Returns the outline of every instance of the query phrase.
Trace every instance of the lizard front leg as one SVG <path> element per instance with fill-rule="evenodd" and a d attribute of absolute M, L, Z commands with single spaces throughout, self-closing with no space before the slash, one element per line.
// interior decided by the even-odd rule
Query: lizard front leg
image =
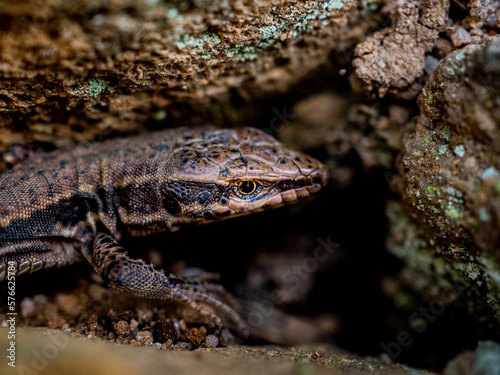
<path fill-rule="evenodd" d="M 213 322 L 221 329 L 222 323 L 220 317 L 210 311 L 205 306 L 212 306 L 219 313 L 231 319 L 237 326 L 240 334 L 244 336 L 248 335 L 248 327 L 231 305 L 235 303 L 229 293 L 221 285 L 202 281 L 191 281 L 177 277 L 167 271 L 157 269 L 152 265 L 142 260 L 130 258 L 124 250 L 115 239 L 104 233 L 97 233 L 94 240 L 92 253 L 87 255 L 95 270 L 109 286 L 134 296 L 151 299 L 169 300 L 182 302 Z M 221 296 L 231 304 L 227 304 L 212 296 L 212 293 Z"/>

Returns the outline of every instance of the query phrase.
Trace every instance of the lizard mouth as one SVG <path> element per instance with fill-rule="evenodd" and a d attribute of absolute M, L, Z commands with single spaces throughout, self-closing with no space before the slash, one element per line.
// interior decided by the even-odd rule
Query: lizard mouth
<path fill-rule="evenodd" d="M 265 204 L 261 205 L 263 209 L 267 209 L 279 207 L 285 204 L 292 204 L 309 197 L 321 190 L 326 185 L 327 177 L 326 169 L 322 168 L 312 172 L 312 173 L 306 176 L 293 180 L 281 182 L 278 182 L 278 193 L 270 197 Z"/>
<path fill-rule="evenodd" d="M 271 194 L 262 198 L 253 201 L 235 200 L 231 200 L 226 207 L 221 207 L 213 212 L 218 216 L 231 216 L 247 214 L 251 212 L 257 212 L 280 207 L 287 204 L 292 204 L 307 198 L 316 193 L 326 184 L 327 178 L 327 173 L 325 169 L 321 167 L 307 175 L 294 179 L 282 179 L 277 182 L 275 191 Z"/>

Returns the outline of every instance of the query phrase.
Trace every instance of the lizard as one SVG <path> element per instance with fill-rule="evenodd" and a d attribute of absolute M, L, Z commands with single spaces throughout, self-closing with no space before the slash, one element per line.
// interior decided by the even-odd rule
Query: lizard
<path fill-rule="evenodd" d="M 237 312 L 236 302 L 224 288 L 205 275 L 177 276 L 164 269 L 157 268 L 143 260 L 130 257 L 120 242 L 124 231 L 135 237 L 168 231 L 175 231 L 187 224 L 201 224 L 278 207 L 304 199 L 317 192 L 326 184 L 327 174 L 325 167 L 317 160 L 305 154 L 290 150 L 264 131 L 249 127 L 232 129 L 183 127 L 91 144 L 87 143 L 71 148 L 36 154 L 0 175 L 0 282 L 12 275 L 17 276 L 53 267 L 60 267 L 87 260 L 106 285 L 128 294 L 148 299 L 169 300 L 184 303 L 220 328 L 222 324 L 221 316 L 228 318 L 237 325 L 239 332 L 246 332 L 246 324 Z"/>

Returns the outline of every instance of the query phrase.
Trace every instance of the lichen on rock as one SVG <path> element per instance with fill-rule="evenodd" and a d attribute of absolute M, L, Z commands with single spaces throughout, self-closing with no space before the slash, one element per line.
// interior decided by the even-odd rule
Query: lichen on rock
<path fill-rule="evenodd" d="M 500 150 L 500 105 L 498 101 L 500 94 L 500 37 L 489 37 L 479 44 L 472 44 L 451 53 L 443 60 L 427 83 L 418 101 L 422 114 L 414 120 L 413 129 L 406 137 L 401 168 L 405 180 L 404 199 L 412 208 L 413 217 L 422 227 L 427 228 L 428 237 L 434 240 L 457 271 L 466 276 L 471 287 L 480 290 L 480 298 L 494 310 L 496 318 L 500 322 L 500 279 L 499 275 L 500 245 L 500 161 L 498 157 Z"/>

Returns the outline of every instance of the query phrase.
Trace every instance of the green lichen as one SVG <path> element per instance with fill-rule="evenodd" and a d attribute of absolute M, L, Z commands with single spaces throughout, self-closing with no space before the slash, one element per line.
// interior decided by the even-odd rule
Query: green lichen
<path fill-rule="evenodd" d="M 378 9 L 380 5 L 379 2 L 372 0 L 363 0 L 361 13 L 364 14 L 372 13 Z"/>
<path fill-rule="evenodd" d="M 418 157 L 419 155 L 420 157 L 420 151 L 415 151 L 414 150 L 413 155 Z"/>
<path fill-rule="evenodd" d="M 457 262 L 453 264 L 455 269 L 462 272 L 467 275 L 467 277 L 471 279 L 476 281 L 479 277 L 480 273 L 476 264 L 470 262 L 466 263 L 467 262 L 461 263 Z"/>
<path fill-rule="evenodd" d="M 208 33 L 203 36 L 203 40 L 206 42 L 211 41 L 215 42 L 216 44 L 220 43 L 220 39 L 217 34 L 212 33 Z"/>
<path fill-rule="evenodd" d="M 280 25 L 276 26 L 265 26 L 261 27 L 257 30 L 262 34 L 264 39 L 278 39 L 285 26 L 284 22 Z"/>
<path fill-rule="evenodd" d="M 445 145 L 441 145 L 438 150 L 437 153 L 441 155 L 445 153 L 448 147 L 448 145 L 444 144 Z"/>
<path fill-rule="evenodd" d="M 455 219 L 455 220 L 459 219 L 463 217 L 463 213 L 459 212 L 458 209 L 454 208 L 452 208 L 446 211 L 446 216 L 450 217 L 451 219 Z"/>
<path fill-rule="evenodd" d="M 436 194 L 436 189 L 432 186 L 428 186 L 427 188 L 426 195 L 430 198 L 434 197 Z"/>
<path fill-rule="evenodd" d="M 449 126 L 445 126 L 442 133 L 442 137 L 447 141 L 449 141 L 451 133 L 450 128 Z"/>
<path fill-rule="evenodd" d="M 263 49 L 266 48 L 279 45 L 278 41 L 279 41 L 280 37 L 285 30 L 287 25 L 284 22 L 278 25 L 266 26 L 261 27 L 258 29 L 264 38 L 259 41 L 258 47 Z"/>
<path fill-rule="evenodd" d="M 325 10 L 330 11 L 335 10 L 342 9 L 343 5 L 343 2 L 340 0 L 331 0 L 326 2 L 321 5 Z"/>
<path fill-rule="evenodd" d="M 455 59 L 459 61 L 466 58 L 465 51 L 463 50 L 461 51 L 455 55 Z"/>
<path fill-rule="evenodd" d="M 430 246 L 429 242 L 420 237 L 416 223 L 409 217 L 400 203 L 389 202 L 387 209 L 387 215 L 390 235 L 387 240 L 387 248 L 394 255 L 403 261 L 404 266 L 398 277 L 398 281 L 408 286 L 410 290 L 413 290 L 424 296 L 428 297 L 430 289 L 438 284 L 440 289 L 445 290 L 453 290 L 455 281 L 463 285 L 466 283 L 466 279 L 460 271 L 454 269 L 450 262 L 446 261 L 442 256 L 436 257 L 436 245 Z"/>
<path fill-rule="evenodd" d="M 108 86 L 110 82 L 99 78 L 89 78 L 88 83 L 89 87 L 87 95 L 95 98 L 95 97 L 99 96 L 102 92 L 106 91 L 107 87 L 109 92 L 114 92 L 113 88 L 108 88 Z"/>
<path fill-rule="evenodd" d="M 204 40 L 202 39 L 194 38 L 187 34 L 186 34 L 179 37 L 176 42 L 177 48 L 181 50 L 187 47 L 190 47 L 200 49 L 202 48 L 204 44 Z"/>
<path fill-rule="evenodd" d="M 319 13 L 319 11 L 317 10 L 313 10 L 313 11 L 298 18 L 297 22 L 293 25 L 293 28 L 297 31 L 302 31 L 306 30 L 308 31 L 312 30 L 312 26 L 309 21 L 314 20 L 318 17 Z"/>
<path fill-rule="evenodd" d="M 463 145 L 457 145 L 454 149 L 453 151 L 457 156 L 462 157 L 465 155 L 465 149 Z"/>
<path fill-rule="evenodd" d="M 480 254 L 477 260 L 479 267 L 481 267 L 483 273 L 486 277 L 484 278 L 488 292 L 487 291 L 488 302 L 490 306 L 494 309 L 496 319 L 500 321 L 500 264 L 489 255 L 487 254 Z"/>
<path fill-rule="evenodd" d="M 442 188 L 441 190 L 446 193 L 454 197 L 460 198 L 464 195 L 463 194 L 462 192 L 451 187 L 446 187 L 448 188 Z"/>
<path fill-rule="evenodd" d="M 479 210 L 479 217 L 481 221 L 489 223 L 491 219 L 491 215 L 488 209 L 484 207 L 481 207 Z"/>
<path fill-rule="evenodd" d="M 429 96 L 427 99 L 426 103 L 427 105 L 431 105 L 433 101 L 432 96 Z"/>
<path fill-rule="evenodd" d="M 424 147 L 427 143 L 428 144 L 432 143 L 431 138 L 430 140 L 429 136 L 426 136 L 423 141 L 424 141 L 423 145 Z"/>
<path fill-rule="evenodd" d="M 214 44 L 220 44 L 220 38 L 214 33 L 205 33 L 202 38 L 194 38 L 187 34 L 181 36 L 177 39 L 176 44 L 177 48 L 181 50 L 187 47 L 196 49 L 201 50 L 206 49 L 209 47 L 213 47 Z M 205 50 L 199 57 L 206 60 L 211 58 L 213 53 L 217 54 L 217 51 L 211 50 L 209 51 Z"/>
<path fill-rule="evenodd" d="M 322 21 L 323 23 L 327 22 L 328 12 L 342 8 L 344 4 L 342 0 L 333 0 L 318 3 L 307 1 L 303 7 L 311 11 L 302 14 L 295 6 L 289 6 L 287 10 L 287 16 L 281 20 L 274 19 L 272 25 L 268 25 L 262 26 L 257 29 L 262 36 L 262 38 L 256 46 L 251 46 L 237 45 L 228 49 L 226 53 L 228 58 L 238 57 L 241 61 L 255 60 L 260 52 L 270 47 L 281 48 L 281 42 L 280 37 L 286 31 L 291 31 L 291 35 L 295 38 L 303 31 L 311 31 L 313 28 L 313 21 L 318 20 Z M 278 6 L 273 8 L 273 12 L 278 13 Z M 181 40 L 181 45 L 186 44 L 184 40 Z"/>
<path fill-rule="evenodd" d="M 480 176 L 482 180 L 486 180 L 490 178 L 497 177 L 500 175 L 499 171 L 495 168 L 493 167 L 489 167 L 481 173 L 481 176 Z"/>
<path fill-rule="evenodd" d="M 167 118 L 168 114 L 165 110 L 158 110 L 153 116 L 153 118 L 157 121 L 161 121 Z"/>
<path fill-rule="evenodd" d="M 497 181 L 494 186 L 494 190 L 496 193 L 500 193 L 500 181 Z"/>
<path fill-rule="evenodd" d="M 236 47 L 228 49 L 227 54 L 228 57 L 231 58 L 236 55 L 238 56 L 238 57 L 241 61 L 245 61 L 249 60 L 249 61 L 257 59 L 258 55 L 261 50 L 259 48 L 251 46 L 236 46 Z"/>
<path fill-rule="evenodd" d="M 170 18 L 175 18 L 177 17 L 179 12 L 178 11 L 176 8 L 172 8 L 167 11 L 167 17 Z"/>

